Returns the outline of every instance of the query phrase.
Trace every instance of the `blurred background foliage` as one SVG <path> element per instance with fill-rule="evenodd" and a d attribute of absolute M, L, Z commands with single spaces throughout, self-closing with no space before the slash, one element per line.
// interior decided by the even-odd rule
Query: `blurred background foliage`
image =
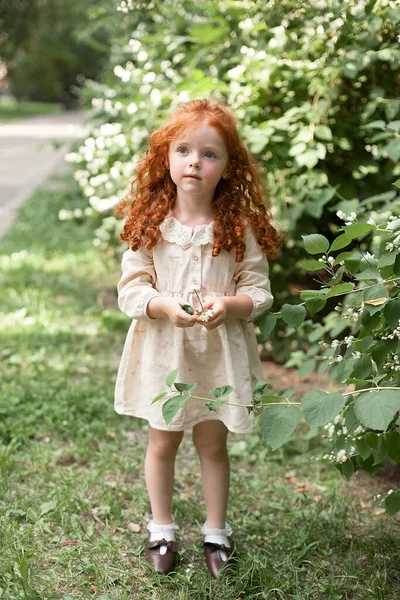
<path fill-rule="evenodd" d="M 73 0 L 66 2 L 59 0 L 0 0 L 0 60 L 6 65 L 12 94 L 18 99 L 49 102 L 63 102 L 66 107 L 72 106 L 76 100 L 79 87 L 86 77 L 97 79 L 102 76 L 102 69 L 108 59 L 110 45 L 108 35 L 110 29 L 106 20 L 98 19 L 97 3 L 93 0 Z M 110 3 L 109 21 L 111 24 L 116 7 Z"/>

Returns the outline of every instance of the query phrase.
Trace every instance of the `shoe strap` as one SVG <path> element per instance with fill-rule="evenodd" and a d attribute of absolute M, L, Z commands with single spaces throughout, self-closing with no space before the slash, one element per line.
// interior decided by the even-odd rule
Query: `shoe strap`
<path fill-rule="evenodd" d="M 157 548 L 161 546 L 165 546 L 173 552 L 177 552 L 179 551 L 181 547 L 179 543 L 175 541 L 168 541 L 163 538 L 163 539 L 150 542 L 147 542 L 147 546 L 149 549 L 153 549 Z"/>

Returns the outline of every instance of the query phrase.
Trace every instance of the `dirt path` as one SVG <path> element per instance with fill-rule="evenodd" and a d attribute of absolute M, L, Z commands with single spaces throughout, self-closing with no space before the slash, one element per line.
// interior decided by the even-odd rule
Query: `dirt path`
<path fill-rule="evenodd" d="M 30 197 L 38 186 L 42 184 L 57 168 L 63 161 L 64 156 L 68 150 L 72 141 L 83 138 L 86 132 L 86 118 L 83 113 L 77 111 L 34 117 L 0 125 L 0 237 L 5 233 L 15 218 L 18 209 L 26 199 Z"/>

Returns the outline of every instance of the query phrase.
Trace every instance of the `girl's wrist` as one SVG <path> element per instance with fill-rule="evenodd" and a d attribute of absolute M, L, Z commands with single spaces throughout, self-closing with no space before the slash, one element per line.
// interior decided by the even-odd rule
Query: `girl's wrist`
<path fill-rule="evenodd" d="M 166 315 L 165 307 L 166 303 L 165 300 L 167 299 L 160 297 L 156 296 L 151 298 L 147 305 L 147 309 L 146 310 L 147 314 L 151 319 L 155 319 L 165 317 Z"/>
<path fill-rule="evenodd" d="M 226 318 L 230 318 L 245 319 L 250 316 L 253 309 L 253 302 L 250 296 L 246 294 L 241 294 L 236 296 L 225 296 L 223 299 L 225 305 L 226 311 Z"/>

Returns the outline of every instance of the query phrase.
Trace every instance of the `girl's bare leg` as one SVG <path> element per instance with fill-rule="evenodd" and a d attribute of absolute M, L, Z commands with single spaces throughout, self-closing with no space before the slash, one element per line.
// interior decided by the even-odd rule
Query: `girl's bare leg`
<path fill-rule="evenodd" d="M 174 468 L 176 455 L 180 444 L 183 438 L 183 432 L 160 431 L 153 428 L 149 425 L 148 436 L 148 445 L 145 463 L 145 479 L 152 509 L 153 521 L 158 524 L 169 524 L 173 522 L 172 513 L 172 497 L 174 481 Z"/>
<path fill-rule="evenodd" d="M 230 471 L 229 460 L 227 450 L 227 439 L 228 431 L 224 424 L 220 421 L 208 421 L 198 424 L 193 427 L 193 441 L 200 457 L 203 491 L 207 512 L 207 523 L 208 527 L 221 529 L 225 528 L 226 517 L 229 493 Z"/>

